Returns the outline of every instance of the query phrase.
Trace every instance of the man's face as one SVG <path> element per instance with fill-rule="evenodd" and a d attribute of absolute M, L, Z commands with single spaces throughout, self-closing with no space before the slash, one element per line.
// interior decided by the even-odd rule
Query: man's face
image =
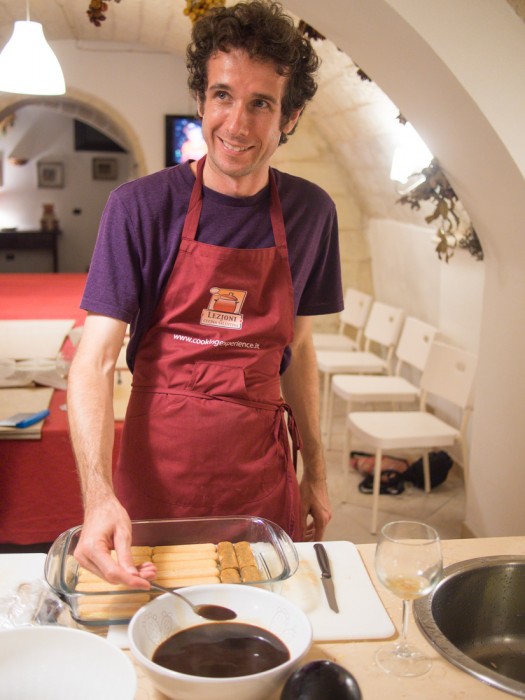
<path fill-rule="evenodd" d="M 229 53 L 219 52 L 210 58 L 207 71 L 208 81 L 204 104 L 199 105 L 202 116 L 203 133 L 208 149 L 205 173 L 205 181 L 207 185 L 223 193 L 241 196 L 254 194 L 264 187 L 268 180 L 268 161 L 280 143 L 281 133 L 291 131 L 299 116 L 299 110 L 286 124 L 282 125 L 281 104 L 287 78 L 278 74 L 272 64 L 252 60 L 243 50 L 233 49 Z"/>

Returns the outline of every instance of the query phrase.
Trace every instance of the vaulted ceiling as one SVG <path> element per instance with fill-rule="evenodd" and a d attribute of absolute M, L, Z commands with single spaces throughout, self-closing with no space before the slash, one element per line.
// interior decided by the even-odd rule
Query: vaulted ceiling
<path fill-rule="evenodd" d="M 307 118 L 313 122 L 346 174 L 366 215 L 411 220 L 411 213 L 404 207 L 394 206 L 397 196 L 389 177 L 392 154 L 398 138 L 397 108 L 375 84 L 361 79 L 352 60 L 328 41 L 316 43 L 322 59 L 318 95 L 308 109 Z M 46 37 L 49 41 L 72 39 L 83 49 L 96 48 L 97 42 L 112 42 L 118 47 L 135 51 L 172 53 L 183 58 L 192 27 L 189 18 L 183 14 L 186 0 L 108 0 L 105 20 L 98 27 L 89 21 L 87 13 L 90 0 L 0 0 L 0 48 L 10 38 L 14 20 L 26 19 L 27 5 L 30 10 L 30 18 L 43 24 Z M 519 15 L 525 20 L 525 0 L 507 0 Z"/>

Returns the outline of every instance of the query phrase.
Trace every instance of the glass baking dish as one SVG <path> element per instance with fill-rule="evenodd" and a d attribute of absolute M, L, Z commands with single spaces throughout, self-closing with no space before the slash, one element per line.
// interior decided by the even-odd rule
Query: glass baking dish
<path fill-rule="evenodd" d="M 258 585 L 277 591 L 276 586 L 294 574 L 298 567 L 298 553 L 290 537 L 277 525 L 263 518 L 244 516 L 132 521 L 132 546 L 150 546 L 211 543 L 216 544 L 223 541 L 237 542 L 244 541 L 249 542 L 261 576 L 260 580 L 251 581 L 239 585 Z M 45 576 L 48 583 L 71 608 L 72 616 L 81 624 L 104 626 L 115 624 L 126 624 L 137 609 L 159 593 L 153 592 L 118 590 L 80 592 L 76 590 L 78 580 L 79 566 L 73 554 L 79 539 L 82 527 L 78 526 L 63 532 L 52 545 L 47 556 L 45 566 Z"/>

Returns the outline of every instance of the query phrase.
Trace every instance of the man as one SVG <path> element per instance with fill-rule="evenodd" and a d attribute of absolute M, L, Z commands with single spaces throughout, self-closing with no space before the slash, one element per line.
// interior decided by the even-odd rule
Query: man
<path fill-rule="evenodd" d="M 75 555 L 79 562 L 110 581 L 147 589 L 154 572 L 151 565 L 135 569 L 130 556 L 130 519 L 246 514 L 266 517 L 282 526 L 295 539 L 321 539 L 331 515 L 319 428 L 317 371 L 311 337 L 310 315 L 342 310 L 336 213 L 332 200 L 318 186 L 269 168 L 269 158 L 294 130 L 305 103 L 315 95 L 314 75 L 318 62 L 310 43 L 301 36 L 279 5 L 262 0 L 214 10 L 196 23 L 187 55 L 190 88 L 196 97 L 208 156 L 128 183 L 113 191 L 104 212 L 82 305 L 89 313 L 69 381 L 68 414 L 84 499 L 85 521 Z M 114 367 L 129 322 L 132 330 L 127 359 L 133 373 L 133 389 L 125 420 L 119 461 L 113 477 L 111 459 L 113 439 L 112 391 Z M 285 413 L 295 448 L 302 437 L 303 476 L 299 487 L 291 459 Z M 108 555 L 111 548 L 117 551 L 117 562 Z"/>

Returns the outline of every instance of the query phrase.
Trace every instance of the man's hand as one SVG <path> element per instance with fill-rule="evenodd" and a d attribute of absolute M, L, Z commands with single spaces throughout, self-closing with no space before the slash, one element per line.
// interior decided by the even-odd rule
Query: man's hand
<path fill-rule="evenodd" d="M 315 352 L 313 346 L 311 324 L 311 318 L 297 316 L 295 323 L 295 332 L 292 346 L 292 359 L 290 365 L 281 378 L 283 394 L 286 402 L 290 405 L 303 442 L 301 453 L 303 465 L 303 475 L 300 485 L 302 503 L 303 537 L 306 541 L 321 540 L 332 514 L 327 491 L 326 472 L 319 422 L 319 394 L 318 375 Z M 313 520 L 308 521 L 309 515 Z"/>
<path fill-rule="evenodd" d="M 128 514 L 116 498 L 112 495 L 97 504 L 86 508 L 84 522 L 78 544 L 75 550 L 74 555 L 80 565 L 113 584 L 121 583 L 136 589 L 149 589 L 149 581 L 155 577 L 156 571 L 154 564 L 148 562 L 135 567 L 132 559 L 131 550 L 131 524 Z M 116 558 L 111 556 L 111 550 L 115 550 Z"/>
<path fill-rule="evenodd" d="M 302 479 L 300 484 L 300 488 L 302 503 L 303 535 L 304 541 L 318 541 L 322 540 L 327 526 L 332 516 L 327 489 L 327 484 L 326 479 L 311 479 L 305 474 Z"/>

